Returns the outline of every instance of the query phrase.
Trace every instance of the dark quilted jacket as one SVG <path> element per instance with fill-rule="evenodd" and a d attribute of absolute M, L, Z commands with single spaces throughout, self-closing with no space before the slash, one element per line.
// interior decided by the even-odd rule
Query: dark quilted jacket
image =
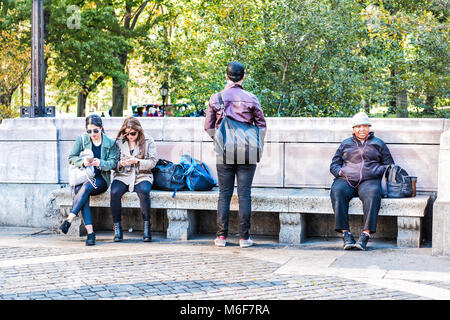
<path fill-rule="evenodd" d="M 374 132 L 370 132 L 365 144 L 361 143 L 354 135 L 351 137 L 343 141 L 337 150 L 332 160 L 330 167 L 330 171 L 335 177 L 339 177 L 339 171 L 342 169 L 343 177 L 347 177 L 348 180 L 356 182 L 359 181 L 362 173 L 361 182 L 367 180 L 381 178 L 387 166 L 394 163 L 392 156 L 386 144 L 380 139 L 374 136 Z"/>

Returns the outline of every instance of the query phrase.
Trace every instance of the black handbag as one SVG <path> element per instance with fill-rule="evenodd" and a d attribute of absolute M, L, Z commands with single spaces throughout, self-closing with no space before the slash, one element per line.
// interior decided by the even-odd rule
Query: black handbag
<path fill-rule="evenodd" d="M 223 116 L 223 119 L 214 137 L 214 145 L 217 156 L 217 164 L 255 164 L 259 162 L 262 156 L 264 142 L 265 130 L 250 124 L 236 121 L 227 116 L 225 112 L 225 108 L 221 93 L 219 93 L 218 97 Z"/>
<path fill-rule="evenodd" d="M 382 193 L 383 197 L 388 198 L 395 198 L 414 197 L 416 192 L 415 188 L 416 184 L 417 177 L 409 176 L 406 170 L 397 165 L 392 164 L 388 166 L 383 174 L 381 183 L 382 189 Z"/>
<path fill-rule="evenodd" d="M 153 175 L 154 179 L 152 188 L 157 190 L 174 191 L 172 198 L 175 197 L 176 192 L 182 190 L 187 190 L 186 180 L 184 172 L 184 167 L 180 164 L 176 164 L 170 161 L 162 159 L 159 159 L 156 165 L 153 169 Z"/>

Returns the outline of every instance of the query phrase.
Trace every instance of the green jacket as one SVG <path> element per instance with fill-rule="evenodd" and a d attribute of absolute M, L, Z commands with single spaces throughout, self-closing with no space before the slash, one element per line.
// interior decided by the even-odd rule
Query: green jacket
<path fill-rule="evenodd" d="M 118 160 L 119 156 L 115 140 L 114 140 L 105 135 L 107 134 L 102 133 L 102 142 L 101 153 L 100 166 L 97 168 L 101 170 L 101 175 L 109 187 L 111 179 L 111 170 L 117 167 Z M 69 164 L 80 167 L 82 167 L 83 163 L 83 158 L 79 156 L 82 150 L 87 149 L 92 150 L 92 142 L 88 134 L 84 134 L 84 149 L 82 146 L 82 135 L 78 136 L 68 158 L 69 160 Z"/>

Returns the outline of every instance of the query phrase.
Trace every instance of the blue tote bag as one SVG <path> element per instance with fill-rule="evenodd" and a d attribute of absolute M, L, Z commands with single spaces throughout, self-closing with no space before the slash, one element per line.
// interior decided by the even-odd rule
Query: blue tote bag
<path fill-rule="evenodd" d="M 184 167 L 184 173 L 186 184 L 189 190 L 194 191 L 208 191 L 216 186 L 216 182 L 211 175 L 207 165 L 200 161 L 193 158 L 189 155 L 181 155 L 181 160 L 180 164 Z"/>

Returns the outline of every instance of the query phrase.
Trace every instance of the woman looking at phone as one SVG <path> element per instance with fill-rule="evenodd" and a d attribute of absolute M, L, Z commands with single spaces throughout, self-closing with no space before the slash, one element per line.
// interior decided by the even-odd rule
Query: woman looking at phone
<path fill-rule="evenodd" d="M 145 135 L 142 127 L 138 119 L 134 117 L 129 117 L 124 120 L 123 124 L 118 133 L 116 140 L 117 147 L 120 152 L 120 159 L 113 173 L 113 181 L 111 185 L 111 208 L 114 225 L 114 241 L 119 242 L 123 240 L 123 236 L 121 220 L 121 198 L 127 191 L 132 192 L 136 192 L 139 198 L 141 211 L 144 223 L 143 227 L 144 233 L 143 238 L 144 242 L 148 242 L 152 241 L 150 229 L 150 211 L 151 207 L 150 192 L 153 181 L 153 176 L 151 170 L 155 167 L 158 160 L 157 156 L 155 143 L 152 137 Z"/>
<path fill-rule="evenodd" d="M 71 211 L 68 217 L 60 227 L 61 231 L 66 234 L 70 227 L 73 220 L 81 210 L 84 222 L 88 234 L 86 241 L 86 245 L 95 245 L 95 234 L 93 230 L 91 209 L 89 203 L 89 197 L 92 195 L 97 195 L 106 191 L 110 184 L 110 176 L 111 170 L 117 166 L 118 158 L 117 148 L 114 140 L 108 137 L 104 132 L 101 116 L 96 115 L 91 115 L 86 118 L 86 134 L 77 138 L 69 156 L 69 164 L 81 167 L 94 167 L 95 176 L 91 179 L 82 184 L 75 186 L 72 191 L 73 197 L 73 203 Z M 80 153 L 87 149 L 92 150 L 93 157 L 80 157 Z"/>

